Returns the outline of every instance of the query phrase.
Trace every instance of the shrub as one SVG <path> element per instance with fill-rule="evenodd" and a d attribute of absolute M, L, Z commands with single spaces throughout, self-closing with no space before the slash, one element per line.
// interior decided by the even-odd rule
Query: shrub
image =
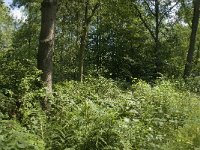
<path fill-rule="evenodd" d="M 195 149 L 199 148 L 199 120 L 200 116 L 199 101 L 199 96 L 187 91 L 187 87 L 180 82 L 172 83 L 166 80 L 158 80 L 153 86 L 141 80 L 136 80 L 132 86 L 131 90 L 125 90 L 120 88 L 117 82 L 110 79 L 106 79 L 102 77 L 96 78 L 89 77 L 82 83 L 74 81 L 68 81 L 56 84 L 54 88 L 54 96 L 51 100 L 51 110 L 48 116 L 41 110 L 37 98 L 42 96 L 42 90 L 37 89 L 32 91 L 30 85 L 35 78 L 22 78 L 20 82 L 21 96 L 17 98 L 22 102 L 20 109 L 23 116 L 20 120 L 20 125 L 12 121 L 2 121 L 2 130 L 1 134 L 5 137 L 10 137 L 11 141 L 3 141 L 6 146 L 13 142 L 15 147 L 22 147 L 27 146 L 26 149 L 33 149 L 32 145 L 39 149 L 44 149 L 44 144 L 42 140 L 44 140 L 46 149 L 59 150 L 118 150 L 125 149 L 123 150 L 151 149 L 155 150 L 180 149 Z M 1 110 L 9 112 L 9 107 L 13 105 L 10 101 L 13 97 L 0 94 L 2 107 L 0 106 Z M 18 144 L 21 139 L 29 138 L 24 140 L 25 144 Z M 12 130 L 5 127 L 9 124 L 12 124 Z M 2 119 L 8 119 L 4 112 Z M 37 142 L 41 139 L 42 143 Z M 22 128 L 21 126 L 27 129 Z"/>
<path fill-rule="evenodd" d="M 190 108 L 194 106 L 191 104 L 199 98 L 188 92 L 182 92 L 176 88 L 173 84 L 168 81 L 163 81 L 159 80 L 154 86 L 152 86 L 141 80 L 133 85 L 133 92 L 121 90 L 114 81 L 100 77 L 99 79 L 89 78 L 83 83 L 79 83 L 74 81 L 58 84 L 55 87 L 55 96 L 52 102 L 52 113 L 47 125 L 46 141 L 49 149 L 75 149 L 79 150 L 94 149 L 100 150 L 107 149 L 128 149 L 162 149 L 167 142 L 174 138 L 180 128 L 184 128 L 187 123 L 187 120 L 192 116 Z"/>
<path fill-rule="evenodd" d="M 43 92 L 38 85 L 41 84 L 39 76 L 41 72 L 33 65 L 34 63 L 33 61 L 25 59 L 21 60 L 18 60 L 15 55 L 14 51 L 10 51 L 6 52 L 2 52 L 0 55 L 0 65 L 1 63 L 0 72 L 0 94 L 1 100 L 0 105 L 1 103 L 0 110 L 1 112 L 10 116 L 10 118 L 15 118 L 16 116 L 19 120 L 24 118 L 23 117 L 24 113 L 31 110 L 33 108 L 35 109 L 39 104 L 40 103 L 39 98 Z M 14 59 L 10 58 L 14 57 Z"/>
<path fill-rule="evenodd" d="M 0 149 L 3 150 L 13 150 L 11 149 L 18 150 L 44 150 L 44 145 L 45 147 L 43 140 L 38 137 L 35 135 L 31 134 L 26 130 L 23 128 L 15 121 L 9 120 L 11 121 L 5 120 L 1 120 L 0 123 Z"/>

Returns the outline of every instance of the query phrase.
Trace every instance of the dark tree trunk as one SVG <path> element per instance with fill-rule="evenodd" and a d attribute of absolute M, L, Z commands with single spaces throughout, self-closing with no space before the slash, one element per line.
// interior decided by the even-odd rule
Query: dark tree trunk
<path fill-rule="evenodd" d="M 41 78 L 47 88 L 47 95 L 51 95 L 52 93 L 52 81 L 53 61 L 53 53 L 54 45 L 55 25 L 56 18 L 57 4 L 57 0 L 43 0 L 43 1 L 41 4 L 41 28 L 39 40 L 39 47 L 38 52 L 37 63 L 38 69 L 42 71 L 42 73 Z M 43 99 L 42 105 L 43 109 L 47 109 L 48 102 L 46 97 L 44 101 Z"/>
<path fill-rule="evenodd" d="M 189 77 L 191 74 L 193 62 L 193 57 L 195 49 L 196 37 L 197 32 L 198 28 L 199 19 L 200 13 L 200 0 L 194 0 L 193 3 L 194 10 L 193 11 L 192 27 L 192 30 L 190 38 L 189 50 L 188 51 L 186 65 L 185 63 L 184 78 L 185 78 Z"/>
<path fill-rule="evenodd" d="M 161 68 L 160 70 L 161 66 L 160 53 L 159 50 L 160 52 L 160 47 L 159 32 L 159 28 L 160 30 L 159 23 L 159 11 L 160 13 L 159 4 L 159 0 L 155 0 L 155 24 L 156 22 L 155 31 L 155 60 L 156 74 L 161 72 Z"/>

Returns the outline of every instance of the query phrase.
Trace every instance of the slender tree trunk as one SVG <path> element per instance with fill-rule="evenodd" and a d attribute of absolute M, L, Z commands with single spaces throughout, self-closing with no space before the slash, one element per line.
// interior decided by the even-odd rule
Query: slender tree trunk
<path fill-rule="evenodd" d="M 159 32 L 159 27 L 160 29 L 159 24 L 159 14 L 160 10 L 159 7 L 160 3 L 159 5 L 159 0 L 155 0 L 155 24 L 156 22 L 155 31 L 155 61 L 156 73 L 160 73 L 161 71 L 161 66 L 159 65 L 161 65 L 160 61 L 161 63 L 160 59 L 160 55 L 158 54 L 160 54 L 159 50 L 160 52 L 160 47 Z"/>
<path fill-rule="evenodd" d="M 84 66 L 84 62 L 85 50 L 87 42 L 88 28 L 89 24 L 88 19 L 88 7 L 89 3 L 87 0 L 85 3 L 85 13 L 84 11 L 85 15 L 84 22 L 82 32 L 80 44 L 79 55 L 79 68 L 78 79 L 81 83 L 83 80 L 83 76 Z"/>
<path fill-rule="evenodd" d="M 82 82 L 83 80 L 84 63 L 85 51 L 87 44 L 88 32 L 89 26 L 92 20 L 92 18 L 99 7 L 100 5 L 99 1 L 97 4 L 96 2 L 96 4 L 92 10 L 90 16 L 89 13 L 89 8 L 90 0 L 85 0 L 85 10 L 84 14 L 85 14 L 83 27 L 82 31 L 80 44 L 79 55 L 79 65 L 78 80 Z"/>
<path fill-rule="evenodd" d="M 31 57 L 31 32 L 30 35 L 28 38 L 28 49 L 29 47 L 28 52 L 28 57 Z"/>
<path fill-rule="evenodd" d="M 200 15 L 200 0 L 194 0 L 193 3 L 194 10 L 193 11 L 192 27 L 192 30 L 190 38 L 189 51 L 188 49 L 187 60 L 185 66 L 184 74 L 183 77 L 186 78 L 190 76 L 191 74 L 192 69 L 193 57 L 195 49 L 196 37 L 197 32 L 198 28 L 199 19 Z"/>
<path fill-rule="evenodd" d="M 84 64 L 85 49 L 87 44 L 87 42 L 88 27 L 86 24 L 83 28 L 83 32 L 81 36 L 81 39 L 79 53 L 79 77 L 78 75 L 79 81 L 81 81 L 82 83 L 83 79 Z"/>
<path fill-rule="evenodd" d="M 96 36 L 96 45 L 97 55 L 98 53 L 97 58 L 97 63 L 96 70 L 97 68 L 97 73 L 99 73 L 101 61 L 100 63 L 100 56 L 101 58 L 99 50 L 101 49 L 99 48 L 100 42 L 99 43 L 100 39 L 99 41 L 100 37 L 99 39 L 100 35 L 98 29 L 99 31 L 99 16 L 97 15 L 96 25 L 97 23 L 96 27 L 97 25 L 97 30 L 98 32 Z"/>
<path fill-rule="evenodd" d="M 96 60 L 97 58 L 97 64 L 96 68 L 97 66 L 96 70 L 97 68 L 97 73 L 100 73 L 101 72 L 102 64 L 102 59 L 101 44 L 101 35 L 99 31 L 100 30 L 101 16 L 99 12 L 97 15 L 96 25 L 97 27 L 96 43 L 97 56 Z"/>
<path fill-rule="evenodd" d="M 198 45 L 196 57 L 195 64 L 196 66 L 198 64 L 200 56 L 200 42 Z"/>
<path fill-rule="evenodd" d="M 53 54 L 54 44 L 55 24 L 56 18 L 57 4 L 57 0 L 43 0 L 43 1 L 41 4 L 41 28 L 39 40 L 39 45 L 37 63 L 38 69 L 42 71 L 42 73 L 41 78 L 47 88 L 46 92 L 47 92 L 48 96 L 50 94 L 51 96 L 52 92 L 52 81 L 53 61 Z M 46 97 L 44 101 L 43 99 L 42 105 L 43 109 L 47 109 L 48 104 L 47 99 Z"/>

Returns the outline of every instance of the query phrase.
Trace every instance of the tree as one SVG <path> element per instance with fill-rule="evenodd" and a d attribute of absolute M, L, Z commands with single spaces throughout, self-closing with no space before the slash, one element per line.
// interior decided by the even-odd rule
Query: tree
<path fill-rule="evenodd" d="M 56 33 L 55 43 L 54 62 L 54 82 L 65 80 L 67 79 L 68 80 L 77 79 L 77 71 L 78 66 L 77 55 L 79 48 L 80 38 L 79 34 L 81 33 L 80 31 L 81 23 L 83 16 L 82 8 L 79 1 L 75 0 L 59 0 L 59 4 L 57 15 L 57 19 L 56 26 L 57 24 Z"/>
<path fill-rule="evenodd" d="M 187 58 L 185 66 L 184 75 L 183 74 L 184 78 L 185 78 L 189 77 L 191 74 L 193 62 L 193 57 L 195 49 L 196 38 L 198 27 L 199 20 L 200 14 L 200 1 L 198 0 L 194 0 L 193 3 L 193 14 L 192 25 L 192 29 L 190 37 L 189 49 L 188 50 Z"/>
<path fill-rule="evenodd" d="M 163 61 L 162 59 L 161 61 L 161 37 L 162 29 L 164 25 L 163 21 L 169 17 L 170 17 L 171 13 L 176 6 L 177 6 L 179 2 L 177 1 L 176 1 L 173 3 L 170 1 L 153 0 L 153 1 L 142 0 L 138 0 L 138 2 L 136 3 L 134 3 L 135 8 L 141 21 L 150 34 L 154 42 L 154 50 L 155 74 L 162 73 Z"/>
<path fill-rule="evenodd" d="M 47 90 L 46 89 L 47 94 L 52 94 L 52 82 L 53 62 L 53 54 L 54 44 L 55 26 L 56 18 L 57 4 L 57 0 L 43 0 L 43 1 L 41 4 L 41 28 L 39 41 L 39 45 L 37 61 L 37 65 L 39 70 L 42 70 L 42 74 L 41 77 L 42 81 L 46 84 Z M 47 99 L 46 97 L 45 99 L 42 103 L 42 105 L 43 109 L 47 109 L 48 104 Z"/>
<path fill-rule="evenodd" d="M 89 66 L 93 71 L 90 70 L 90 73 L 95 74 L 101 75 L 110 78 L 117 79 L 121 79 L 126 80 L 130 82 L 132 77 L 143 77 L 149 73 L 150 67 L 148 64 L 150 64 L 149 60 L 149 45 L 147 41 L 148 35 L 145 30 L 140 21 L 134 12 L 133 13 L 134 9 L 129 0 L 118 1 L 112 0 L 108 0 L 103 2 L 99 11 L 95 22 L 93 22 L 92 27 L 95 26 L 95 28 L 90 32 L 89 37 L 90 37 L 89 42 L 88 49 L 86 54 L 87 58 L 86 59 L 87 67 Z"/>
<path fill-rule="evenodd" d="M 36 60 L 38 45 L 38 36 L 40 32 L 40 20 L 41 22 L 40 13 L 40 3 L 27 3 L 23 10 L 24 11 L 23 15 L 25 15 L 25 19 L 22 21 L 18 21 L 14 24 L 16 24 L 16 29 L 13 36 L 13 41 L 12 45 L 16 52 L 19 58 L 22 56 L 27 59 L 31 60 L 35 66 L 36 64 Z M 20 60 L 23 61 L 23 59 Z"/>
<path fill-rule="evenodd" d="M 0 15 L 1 13 L 0 22 L 0 51 L 5 49 L 10 48 L 10 47 L 12 43 L 12 39 L 13 27 L 12 22 L 13 24 L 13 20 L 12 18 L 9 14 L 9 8 L 5 6 L 3 2 L 1 0 L 0 2 Z"/>
<path fill-rule="evenodd" d="M 84 63 L 84 59 L 85 49 L 86 48 L 88 32 L 89 26 L 92 20 L 92 18 L 99 7 L 100 5 L 100 3 L 98 2 L 95 4 L 91 11 L 91 14 L 89 14 L 89 7 L 91 4 L 90 5 L 90 0 L 86 0 L 84 4 L 85 7 L 84 16 L 85 14 L 84 18 L 82 30 L 80 44 L 79 55 L 78 53 L 79 59 L 79 65 L 78 80 L 82 82 L 83 78 Z"/>

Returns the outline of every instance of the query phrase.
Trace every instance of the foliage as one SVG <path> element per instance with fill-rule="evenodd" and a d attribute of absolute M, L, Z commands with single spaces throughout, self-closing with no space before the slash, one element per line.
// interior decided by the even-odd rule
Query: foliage
<path fill-rule="evenodd" d="M 55 86 L 55 97 L 52 101 L 52 110 L 50 119 L 47 126 L 46 139 L 48 147 L 51 149 L 127 149 L 162 149 L 164 144 L 168 142 L 171 138 L 175 137 L 180 130 L 185 132 L 185 128 L 188 124 L 188 120 L 198 113 L 194 111 L 192 115 L 190 108 L 193 108 L 192 104 L 198 101 L 198 97 L 193 96 L 186 92 L 182 92 L 176 89 L 175 86 L 168 81 L 158 81 L 158 83 L 152 87 L 143 81 L 140 81 L 133 85 L 133 91 L 125 91 L 117 87 L 117 83 L 100 77 L 99 79 L 90 78 L 86 79 L 84 83 L 80 83 L 73 81 L 59 84 Z M 183 138 L 187 138 L 184 134 Z"/>
<path fill-rule="evenodd" d="M 21 0 L 13 0 L 13 7 L 23 7 L 25 20 L 16 23 L 9 14 L 10 10 L 0 1 L 0 11 L 2 15 L 0 19 L 0 150 L 9 149 L 88 150 L 136 150 L 140 149 L 161 150 L 176 150 L 200 149 L 200 135 L 199 122 L 200 116 L 199 101 L 200 81 L 199 74 L 200 66 L 199 61 L 200 53 L 199 38 L 196 42 L 192 76 L 185 80 L 181 79 L 184 69 L 186 53 L 188 49 L 192 11 L 192 1 L 178 0 L 174 2 L 168 1 L 160 1 L 158 18 L 160 22 L 156 26 L 156 7 L 154 7 L 156 1 L 138 0 L 131 1 L 127 0 L 91 0 L 86 8 L 85 1 L 73 0 L 59 0 L 58 6 L 55 40 L 54 65 L 54 75 L 53 80 L 54 84 L 52 97 L 47 97 L 40 78 L 41 72 L 36 67 L 36 61 L 40 23 L 40 5 L 42 0 L 33 1 Z M 87 45 L 85 49 L 84 68 L 84 83 L 74 81 L 77 77 L 78 52 L 85 21 L 84 14 L 88 6 L 88 14 L 93 14 L 93 9 L 96 3 L 100 4 L 99 9 L 95 12 L 88 28 Z M 155 70 L 156 64 L 154 58 L 159 55 L 159 64 L 161 68 L 161 73 L 165 78 L 155 80 Z M 41 109 L 41 102 L 44 98 L 49 100 L 52 108 L 46 112 Z M 156 30 L 158 30 L 159 53 L 155 54 L 155 42 Z"/>
<path fill-rule="evenodd" d="M 186 150 L 199 149 L 200 147 L 199 142 L 200 144 L 200 138 L 199 140 L 200 134 L 199 129 L 199 125 L 198 123 L 196 124 L 190 124 L 185 126 L 178 131 L 176 136 L 169 141 L 164 147 L 165 150 Z"/>
<path fill-rule="evenodd" d="M 95 14 L 89 27 L 88 40 L 88 44 L 85 51 L 84 75 L 93 74 L 98 74 L 108 78 L 119 79 L 125 80 L 130 82 L 132 77 L 140 78 L 149 81 L 155 78 L 155 44 L 152 36 L 142 22 L 135 7 L 138 6 L 142 16 L 152 32 L 155 32 L 155 13 L 154 2 L 143 0 L 132 1 L 128 0 L 101 0 L 101 5 L 99 9 Z M 160 3 L 159 26 L 159 38 L 160 44 L 159 53 L 160 65 L 161 69 L 160 73 L 169 77 L 182 77 L 185 63 L 185 58 L 188 47 L 190 32 L 191 28 L 188 22 L 191 22 L 191 13 L 192 5 L 191 1 L 176 0 L 175 2 L 167 1 L 163 1 Z M 78 50 L 80 47 L 80 41 L 84 20 L 84 5 L 83 1 L 69 0 L 60 0 L 58 6 L 55 44 L 54 59 L 54 81 L 57 82 L 67 80 L 73 80 L 77 78 L 78 67 Z M 19 58 L 23 56 L 33 61 L 36 56 L 38 42 L 40 17 L 39 6 L 41 1 L 31 2 L 26 2 L 23 0 L 15 0 L 13 4 L 17 6 L 24 6 L 27 19 L 21 23 L 14 34 L 13 47 L 17 50 Z M 91 11 L 97 0 L 92 0 L 88 10 L 91 15 Z M 199 64 L 197 60 L 197 64 L 194 64 L 194 68 L 193 73 L 198 74 Z"/>
<path fill-rule="evenodd" d="M 190 91 L 194 92 L 198 94 L 200 91 L 200 76 L 195 76 L 197 77 L 192 77 L 188 79 L 186 83 L 189 90 L 192 90 Z"/>
<path fill-rule="evenodd" d="M 0 61 L 1 65 L 0 72 L 0 91 L 2 99 L 0 103 L 1 103 L 0 109 L 2 113 L 7 114 L 11 117 L 18 117 L 18 119 L 22 117 L 23 111 L 27 111 L 31 109 L 31 108 L 35 108 L 38 105 L 39 101 L 34 101 L 35 97 L 39 98 L 43 92 L 43 90 L 38 86 L 41 84 L 39 79 L 40 71 L 37 70 L 36 67 L 33 67 L 33 62 L 27 59 L 19 60 L 15 57 L 15 52 L 11 50 L 12 51 L 1 52 L 0 55 Z"/>
<path fill-rule="evenodd" d="M 189 91 L 198 95 L 199 95 L 200 87 L 200 77 L 198 76 L 194 77 L 192 77 L 185 79 L 187 80 L 180 79 L 176 80 L 178 79 L 172 79 L 171 82 L 173 82 L 175 86 L 179 89 L 183 91 Z"/>
<path fill-rule="evenodd" d="M 163 149 L 170 150 L 178 150 L 195 149 L 199 149 L 200 147 L 200 132 L 199 127 L 200 123 L 199 120 L 200 116 L 200 112 L 199 105 L 200 107 L 199 97 L 197 97 L 194 95 L 193 94 L 193 99 L 187 104 L 188 114 L 188 118 L 185 123 L 183 127 L 178 129 L 174 135 L 164 146 Z"/>
<path fill-rule="evenodd" d="M 2 14 L 0 20 L 0 51 L 7 49 L 11 46 L 12 42 L 12 38 L 13 28 L 14 28 L 12 23 L 13 23 L 12 17 L 10 16 L 9 15 L 10 11 L 9 8 L 2 4 L 4 3 L 0 2 L 0 14 Z"/>
<path fill-rule="evenodd" d="M 0 120 L 0 149 L 3 150 L 13 150 L 11 149 L 20 150 L 44 150 L 44 145 L 45 147 L 44 141 L 35 135 L 33 134 L 31 134 L 26 130 L 20 126 L 20 124 L 15 121 L 9 120 Z"/>

